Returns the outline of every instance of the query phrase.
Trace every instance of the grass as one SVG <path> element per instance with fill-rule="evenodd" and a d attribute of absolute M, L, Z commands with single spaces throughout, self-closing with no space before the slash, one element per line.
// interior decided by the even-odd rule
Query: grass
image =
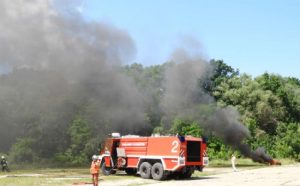
<path fill-rule="evenodd" d="M 89 173 L 88 175 L 87 169 L 28 169 L 26 170 L 13 170 L 12 172 L 6 173 L 2 173 L 1 172 L 0 177 L 2 176 L 2 178 L 0 178 L 0 185 L 11 186 L 29 186 L 27 185 L 38 186 L 42 185 L 45 186 L 68 185 L 72 185 L 75 181 L 78 182 L 90 182 Z"/>
<path fill-rule="evenodd" d="M 267 165 L 268 164 L 265 164 L 254 162 L 250 159 L 244 158 L 236 159 L 236 166 L 239 167 L 263 167 Z M 211 160 L 209 164 L 209 167 L 231 167 L 231 161 L 229 160 Z M 281 165 L 286 165 L 296 163 L 294 160 L 290 159 L 275 159 L 278 160 L 283 164 Z"/>
<path fill-rule="evenodd" d="M 52 168 L 48 169 L 34 169 L 18 170 L 14 170 L 8 173 L 0 172 L 0 185 L 7 186 L 65 186 L 69 186 L 75 183 L 80 183 L 84 182 L 87 183 L 91 183 L 91 176 L 89 173 L 89 168 L 73 168 L 55 169 Z M 101 180 L 118 180 L 126 178 L 128 179 L 136 177 L 133 176 L 125 176 L 121 175 L 101 176 L 100 177 Z"/>
<path fill-rule="evenodd" d="M 264 166 L 264 164 L 253 162 L 253 161 L 249 159 L 245 159 L 241 158 L 242 159 L 237 159 L 236 162 L 236 166 L 243 167 L 250 167 L 254 166 L 255 167 Z M 209 167 L 231 167 L 231 161 L 229 160 L 211 160 L 209 164 Z"/>
<path fill-rule="evenodd" d="M 193 177 L 200 177 L 218 174 L 232 171 L 231 165 L 231 161 L 229 160 L 212 160 L 207 167 L 205 168 L 203 172 L 200 172 L 196 171 L 193 175 Z M 254 169 L 258 168 L 269 167 L 269 165 L 260 163 L 254 162 L 250 159 L 242 158 L 240 158 L 236 160 L 236 166 L 238 170 L 245 170 Z M 296 163 L 294 160 L 288 159 L 278 159 L 282 164 L 283 165 L 293 164 Z M 205 171 L 206 168 L 212 168 L 209 170 L 211 171 Z"/>
<path fill-rule="evenodd" d="M 294 164 L 297 163 L 295 160 L 292 159 L 279 159 L 279 160 L 282 163 L 282 165 L 289 165 L 289 164 Z M 298 163 L 299 163 L 299 162 Z"/>
<path fill-rule="evenodd" d="M 74 183 L 91 182 L 91 177 L 89 173 L 89 168 L 88 167 L 84 168 L 52 168 L 36 169 L 32 168 L 28 169 L 21 169 L 17 170 L 13 169 L 12 172 L 6 173 L 0 172 L 0 185 L 3 186 L 66 186 L 70 186 Z M 212 160 L 207 168 L 211 168 L 210 171 L 205 171 L 205 167 L 203 172 L 195 172 L 192 177 L 203 177 L 216 174 L 219 174 L 225 171 L 230 171 L 231 165 L 230 160 Z M 268 166 L 265 164 L 253 163 L 251 159 L 243 159 L 239 158 L 236 165 L 238 169 L 249 169 L 265 167 Z M 119 181 L 123 179 L 137 179 L 139 176 L 129 176 L 123 173 L 119 172 L 118 175 L 100 176 L 100 180 L 111 181 Z M 279 159 L 283 165 L 292 164 L 296 162 L 289 159 Z M 140 185 L 139 183 L 132 185 Z M 100 186 L 102 182 L 100 181 Z"/>

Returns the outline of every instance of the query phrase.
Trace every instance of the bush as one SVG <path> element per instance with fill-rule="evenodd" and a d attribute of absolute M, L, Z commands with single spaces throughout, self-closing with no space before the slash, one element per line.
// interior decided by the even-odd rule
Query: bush
<path fill-rule="evenodd" d="M 201 136 L 201 130 L 199 126 L 196 122 L 192 122 L 179 119 L 175 119 L 173 123 L 171 130 L 170 128 L 170 133 L 176 135 L 174 134 L 187 135 L 191 135 L 195 137 L 197 137 Z"/>
<path fill-rule="evenodd" d="M 92 150 L 91 145 L 95 144 L 94 141 L 88 141 L 91 137 L 91 133 L 86 121 L 78 116 L 72 123 L 70 126 L 68 131 L 70 136 L 71 142 L 70 146 L 63 152 L 57 153 L 54 157 L 54 161 L 56 161 L 62 164 L 69 166 L 78 166 L 87 164 L 89 161 L 90 154 Z M 94 146 L 97 147 L 97 145 Z"/>
<path fill-rule="evenodd" d="M 11 161 L 17 163 L 27 163 L 32 162 L 38 158 L 32 149 L 32 146 L 34 142 L 34 140 L 30 138 L 19 138 L 15 144 L 12 147 L 9 154 Z"/>
<path fill-rule="evenodd" d="M 300 161 L 300 123 L 280 123 L 277 129 L 277 133 L 275 145 L 275 152 L 278 157 L 292 158 L 298 161 Z"/>

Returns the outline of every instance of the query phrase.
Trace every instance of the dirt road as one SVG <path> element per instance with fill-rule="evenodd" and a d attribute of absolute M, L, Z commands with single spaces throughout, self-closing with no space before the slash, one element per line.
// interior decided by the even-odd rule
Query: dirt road
<path fill-rule="evenodd" d="M 100 185 L 104 186 L 117 185 L 121 186 L 136 185 L 159 186 L 193 186 L 197 185 L 206 186 L 235 186 L 239 185 L 248 186 L 258 185 L 269 186 L 300 186 L 300 164 L 293 164 L 295 165 L 276 166 L 247 170 L 241 170 L 237 172 L 232 172 L 231 169 L 222 169 L 223 173 L 215 175 L 189 179 L 190 180 L 174 180 L 164 181 L 144 180 L 139 178 L 135 179 L 110 182 L 100 182 Z"/>

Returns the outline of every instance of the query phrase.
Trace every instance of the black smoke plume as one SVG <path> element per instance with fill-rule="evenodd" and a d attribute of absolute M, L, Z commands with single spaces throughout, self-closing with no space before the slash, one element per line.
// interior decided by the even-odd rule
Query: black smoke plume
<path fill-rule="evenodd" d="M 142 134 L 149 129 L 145 117 L 145 107 L 144 102 L 147 98 L 138 89 L 132 79 L 122 73 L 122 64 L 130 62 L 135 54 L 136 50 L 133 41 L 127 32 L 108 24 L 95 22 L 86 22 L 79 13 L 60 10 L 52 8 L 71 1 L 61 1 L 57 4 L 53 1 L 30 0 L 0 0 L 0 66 L 2 73 L 0 77 L 0 150 L 6 151 L 15 141 L 17 137 L 35 138 L 36 142 L 34 148 L 38 151 L 43 147 L 47 147 L 46 151 L 39 152 L 47 157 L 65 148 L 68 143 L 66 134 L 71 123 L 78 115 L 84 118 L 91 126 L 93 135 L 103 136 L 112 131 L 117 130 L 123 133 L 137 133 Z M 162 89 L 163 93 L 161 107 L 164 113 L 166 127 L 170 127 L 170 118 L 175 116 L 184 118 L 197 120 L 202 127 L 212 132 L 226 143 L 241 151 L 245 156 L 250 157 L 257 161 L 261 161 L 261 158 L 268 159 L 262 149 L 252 152 L 248 146 L 241 142 L 249 136 L 249 130 L 239 122 L 239 114 L 232 108 L 219 108 L 212 97 L 200 88 L 200 80 L 211 75 L 213 68 L 202 57 L 199 43 L 189 38 L 184 38 L 183 47 L 177 48 L 170 59 L 175 63 L 166 69 Z"/>
<path fill-rule="evenodd" d="M 144 118 L 144 97 L 137 89 L 134 82 L 122 72 L 122 64 L 130 62 L 136 51 L 135 44 L 127 32 L 108 24 L 96 22 L 86 22 L 80 14 L 57 11 L 54 7 L 57 1 L 23 0 L 12 1 L 8 0 L 2 0 L 0 4 L 0 68 L 5 69 L 0 76 L 0 114 L 1 118 L 0 129 L 0 151 L 7 150 L 17 137 L 22 137 L 39 139 L 37 143 L 41 146 L 47 147 L 51 153 L 64 148 L 67 143 L 67 133 L 69 125 L 77 116 L 81 116 L 91 125 L 93 136 L 106 136 L 108 132 L 116 130 L 125 133 L 135 133 L 147 130 L 147 123 Z"/>
<path fill-rule="evenodd" d="M 245 156 L 251 158 L 257 162 L 269 162 L 271 158 L 266 154 L 263 148 L 259 148 L 255 151 L 252 151 L 249 145 L 243 143 L 244 140 L 251 137 L 248 128 L 240 122 L 240 114 L 232 107 L 227 107 L 223 108 L 218 106 L 214 99 L 209 95 L 206 92 L 201 85 L 201 82 L 211 76 L 214 71 L 207 61 L 201 55 L 201 47 L 197 42 L 185 39 L 181 44 L 182 48 L 179 48 L 175 51 L 170 60 L 176 63 L 166 71 L 164 85 L 164 95 L 161 106 L 165 113 L 165 117 L 164 124 L 166 128 L 170 127 L 172 122 L 172 118 L 177 117 L 188 120 L 196 120 L 205 131 L 209 131 L 222 140 L 225 144 L 230 145 L 233 149 L 238 150 Z"/>

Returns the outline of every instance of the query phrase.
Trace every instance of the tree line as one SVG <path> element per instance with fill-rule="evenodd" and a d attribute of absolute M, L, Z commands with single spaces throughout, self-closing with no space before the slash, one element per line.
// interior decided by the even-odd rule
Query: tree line
<path fill-rule="evenodd" d="M 208 153 L 210 158 L 227 159 L 235 149 L 225 144 L 216 136 L 212 133 L 207 131 L 199 125 L 199 120 L 194 120 L 187 117 L 183 118 L 178 115 L 167 115 L 162 108 L 162 103 L 164 95 L 165 72 L 174 62 L 165 63 L 146 67 L 137 63 L 123 66 L 118 69 L 122 76 L 128 78 L 140 94 L 142 99 L 138 102 L 138 108 L 143 108 L 143 113 L 130 123 L 130 119 L 134 114 L 135 109 L 125 114 L 121 112 L 128 107 L 135 107 L 137 103 L 133 105 L 126 103 L 119 108 L 110 106 L 105 96 L 101 96 L 105 90 L 97 91 L 97 94 L 93 94 L 93 88 L 102 88 L 93 85 L 83 86 L 67 81 L 59 74 L 53 78 L 53 72 L 22 68 L 13 70 L 9 73 L 0 75 L 0 114 L 1 118 L 0 131 L 0 152 L 8 154 L 11 162 L 21 164 L 28 164 L 44 162 L 48 164 L 57 165 L 75 166 L 87 164 L 93 154 L 97 153 L 99 144 L 111 132 L 119 132 L 126 134 L 150 135 L 155 132 L 166 135 L 173 134 L 200 136 L 208 136 Z M 290 158 L 300 161 L 300 80 L 293 77 L 283 77 L 277 74 L 265 73 L 254 78 L 247 74 L 240 74 L 238 70 L 230 66 L 221 60 L 212 60 L 208 62 L 211 69 L 201 79 L 197 79 L 198 87 L 203 91 L 195 93 L 195 98 L 202 96 L 203 92 L 213 99 L 213 103 L 209 101 L 196 105 L 196 110 L 200 110 L 200 117 L 209 117 L 215 106 L 222 107 L 231 107 L 237 110 L 240 115 L 239 121 L 245 125 L 250 131 L 250 137 L 244 141 L 254 149 L 263 146 L 270 155 L 279 158 Z M 122 94 L 132 94 L 131 89 L 117 89 L 111 92 L 118 91 L 113 98 L 123 103 Z"/>

